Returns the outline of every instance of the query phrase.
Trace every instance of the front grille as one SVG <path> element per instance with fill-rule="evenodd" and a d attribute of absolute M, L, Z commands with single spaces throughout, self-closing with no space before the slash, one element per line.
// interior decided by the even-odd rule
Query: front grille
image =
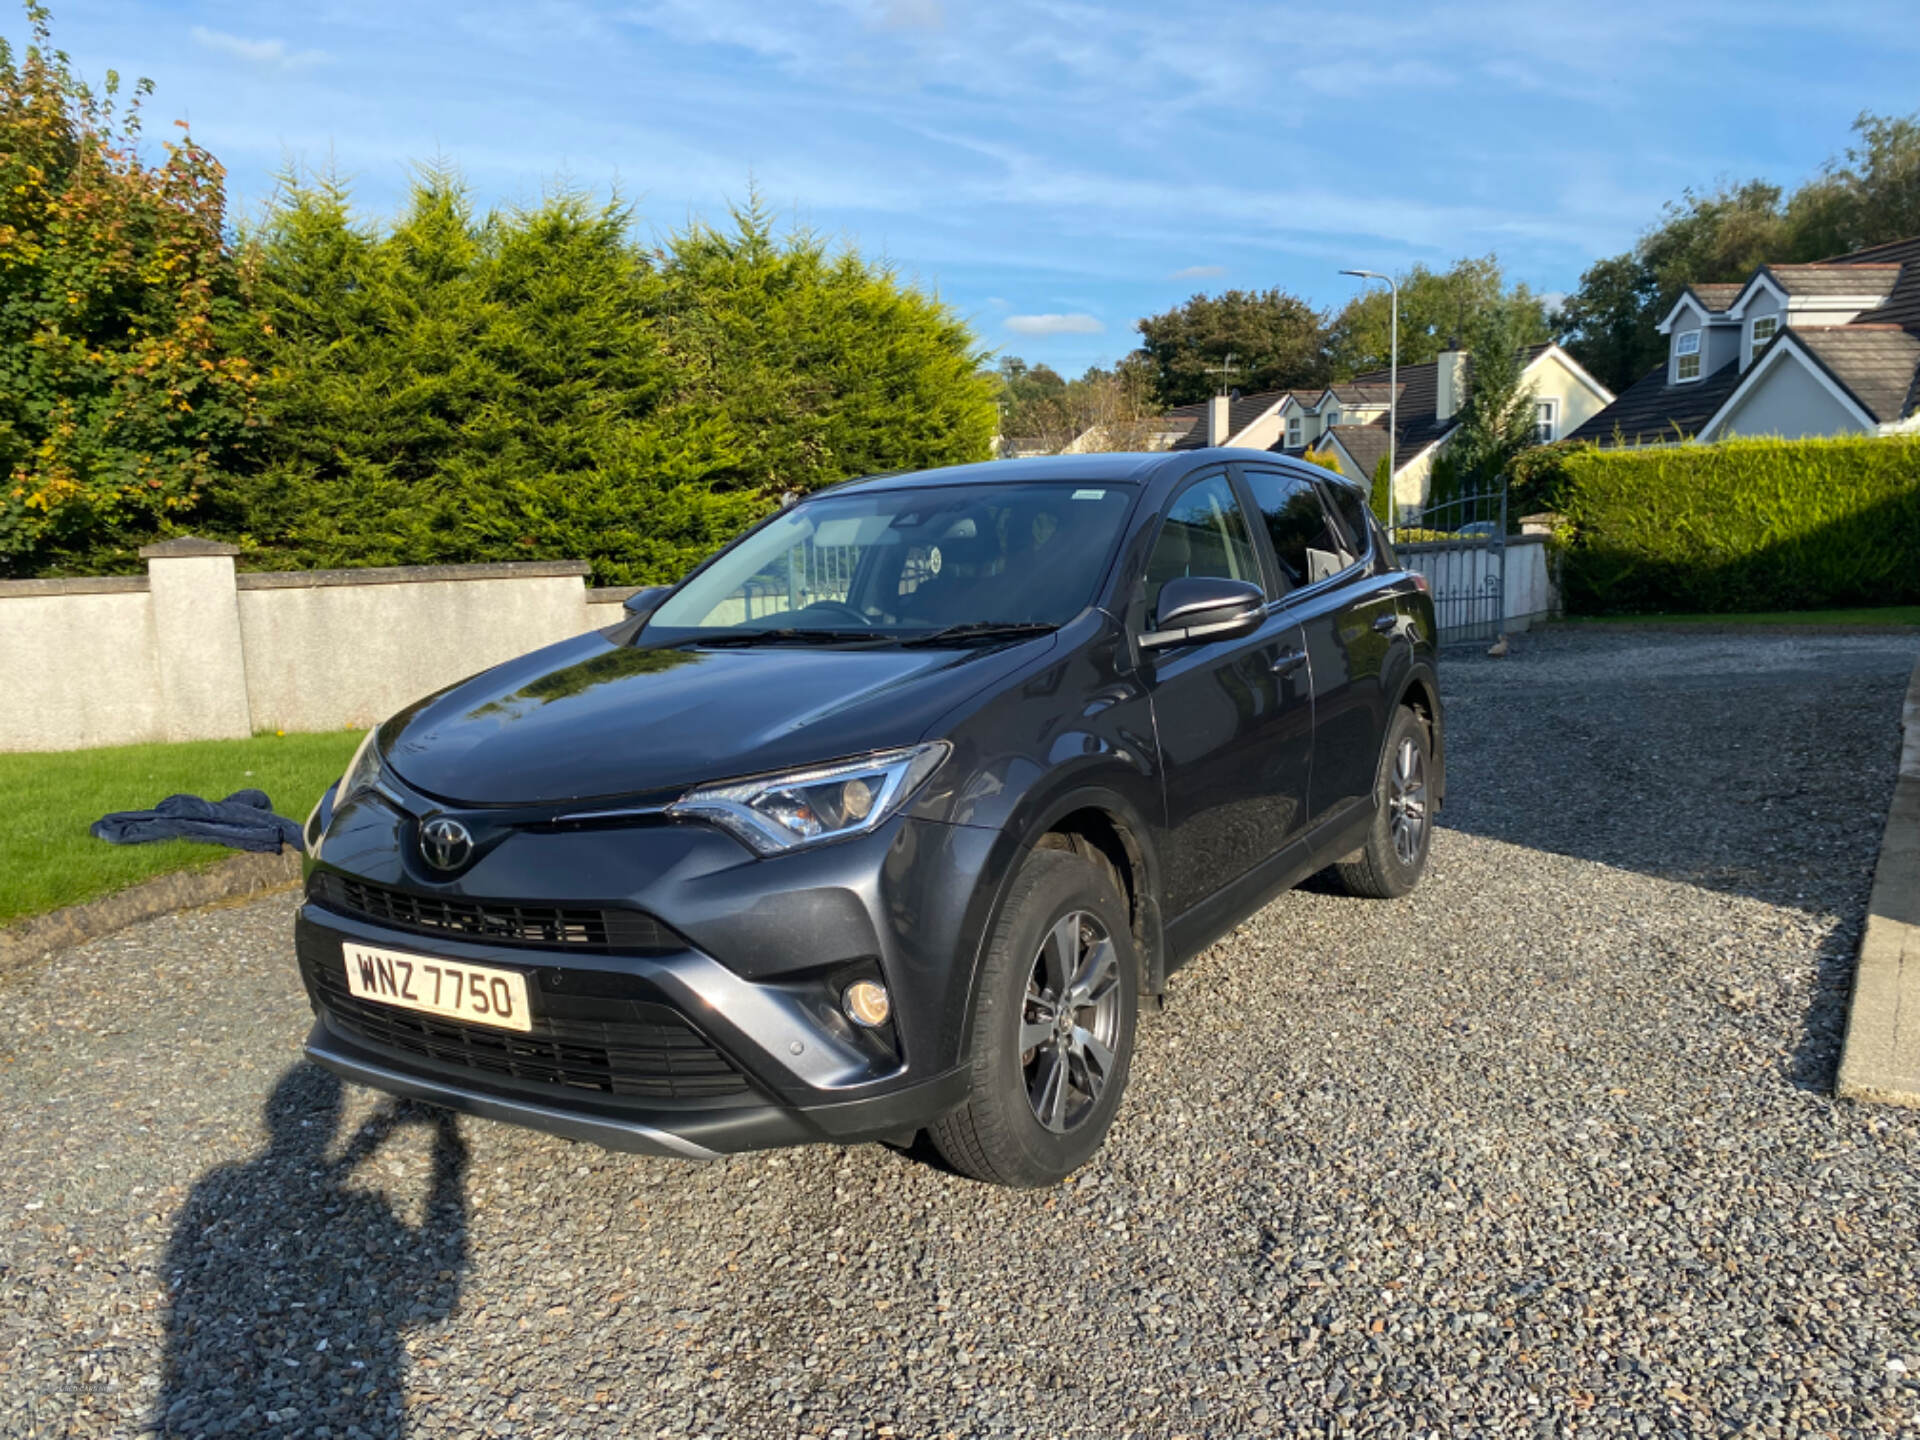
<path fill-rule="evenodd" d="M 309 897 L 329 908 L 412 932 L 511 945 L 524 945 L 618 953 L 661 954 L 687 949 L 686 942 L 654 917 L 641 911 L 465 899 L 425 895 L 372 884 L 328 871 L 315 874 L 309 888 Z"/>
<path fill-rule="evenodd" d="M 747 1080 L 673 1009 L 649 1002 L 614 998 L 568 998 L 569 1005 L 597 1009 L 611 1018 L 601 1019 L 535 1014 L 530 1032 L 512 1032 L 467 1024 L 361 999 L 348 992 L 336 945 L 317 945 L 299 957 L 309 993 L 337 1027 L 373 1046 L 488 1075 L 563 1090 L 582 1090 L 615 1097 L 691 1100 L 733 1096 L 748 1091 Z"/>

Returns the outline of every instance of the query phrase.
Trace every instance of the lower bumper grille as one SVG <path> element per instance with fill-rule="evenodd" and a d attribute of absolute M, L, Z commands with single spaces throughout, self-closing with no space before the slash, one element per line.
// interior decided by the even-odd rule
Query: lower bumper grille
<path fill-rule="evenodd" d="M 489 1075 L 564 1091 L 578 1090 L 616 1097 L 686 1100 L 722 1098 L 747 1092 L 748 1082 L 728 1060 L 671 1008 L 642 1001 L 608 998 L 588 1002 L 611 1018 L 536 1016 L 530 1032 L 512 1032 L 458 1022 L 361 999 L 349 993 L 336 946 L 302 947 L 300 962 L 309 994 L 335 1027 L 371 1046 Z"/>

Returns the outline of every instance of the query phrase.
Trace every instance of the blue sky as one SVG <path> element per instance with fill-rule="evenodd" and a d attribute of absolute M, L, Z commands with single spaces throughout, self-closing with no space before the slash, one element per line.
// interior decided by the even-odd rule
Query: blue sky
<path fill-rule="evenodd" d="M 1133 347 L 1133 322 L 1198 290 L 1279 285 L 1331 308 L 1352 292 L 1339 267 L 1395 268 L 1496 251 L 1512 275 L 1548 292 L 1568 290 L 1592 258 L 1621 250 L 1681 187 L 1758 174 L 1794 183 L 1842 145 L 1857 112 L 1920 110 L 1920 29 L 1912 0 L 1698 0 L 1555 7 L 1517 0 L 1345 0 L 1338 4 L 1001 3 L 997 0 L 652 0 L 491 3 L 55 0 L 56 38 L 90 76 L 110 66 L 157 81 L 154 121 L 181 116 L 228 167 L 241 208 L 263 199 L 285 161 L 336 165 L 368 212 L 390 211 L 405 188 L 409 162 L 438 154 L 459 165 L 485 203 L 532 200 L 558 179 L 626 195 L 647 230 L 719 214 L 754 181 L 780 214 L 884 256 L 967 314 L 987 346 L 1074 372 Z"/>

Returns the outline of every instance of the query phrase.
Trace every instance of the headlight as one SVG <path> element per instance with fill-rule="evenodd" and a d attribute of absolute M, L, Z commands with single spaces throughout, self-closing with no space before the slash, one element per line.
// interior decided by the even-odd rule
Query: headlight
<path fill-rule="evenodd" d="M 368 732 L 356 749 L 343 774 L 336 791 L 334 803 L 336 810 L 359 792 L 371 787 L 379 778 L 381 767 L 376 741 L 378 726 Z"/>
<path fill-rule="evenodd" d="M 872 831 L 893 814 L 944 760 L 952 748 L 942 740 L 829 765 L 738 782 L 705 786 L 688 792 L 667 809 L 670 815 L 711 820 L 763 856 Z"/>

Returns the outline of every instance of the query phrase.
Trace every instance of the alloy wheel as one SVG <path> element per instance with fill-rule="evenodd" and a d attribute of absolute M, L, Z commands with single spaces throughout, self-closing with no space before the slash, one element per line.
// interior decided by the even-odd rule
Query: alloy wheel
<path fill-rule="evenodd" d="M 1417 863 L 1426 840 L 1427 822 L 1424 755 L 1414 738 L 1402 738 L 1396 752 L 1389 780 L 1388 803 L 1391 836 L 1396 855 L 1403 865 L 1411 866 Z"/>
<path fill-rule="evenodd" d="M 1120 1025 L 1121 979 L 1117 952 L 1112 939 L 1097 917 L 1087 911 L 1072 911 L 1049 929 L 1030 970 L 1020 1029 L 1021 1059 L 1028 1097 L 1036 1117 L 1048 1131 L 1065 1134 L 1081 1125 L 1096 1107 L 1116 1067 L 1115 1047 Z"/>

